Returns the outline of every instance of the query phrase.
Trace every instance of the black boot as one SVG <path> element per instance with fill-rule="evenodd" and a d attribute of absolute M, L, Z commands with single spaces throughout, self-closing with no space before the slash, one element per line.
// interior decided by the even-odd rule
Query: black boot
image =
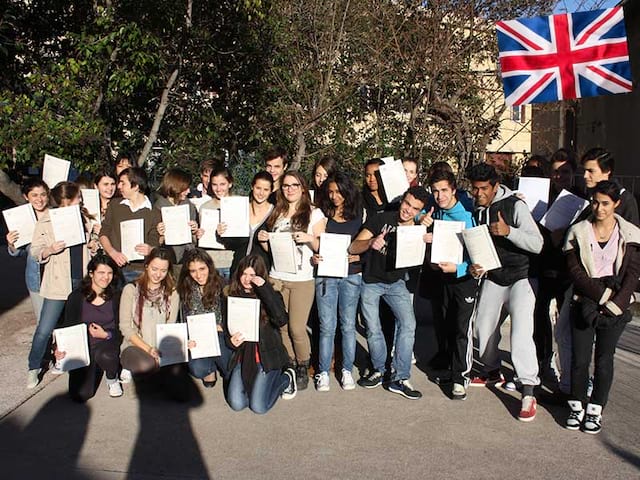
<path fill-rule="evenodd" d="M 296 376 L 297 386 L 298 390 L 305 390 L 308 386 L 309 380 L 308 369 L 310 364 L 309 360 L 298 362 L 296 369 Z"/>

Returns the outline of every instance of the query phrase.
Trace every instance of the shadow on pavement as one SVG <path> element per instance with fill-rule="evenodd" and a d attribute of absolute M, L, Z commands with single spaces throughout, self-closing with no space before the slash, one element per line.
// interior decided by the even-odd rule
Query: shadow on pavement
<path fill-rule="evenodd" d="M 59 395 L 54 397 L 45 404 L 26 427 L 21 428 L 11 420 L 4 420 L 0 426 L 0 445 L 2 445 L 2 479 L 59 478 L 78 480 L 90 478 L 77 470 L 79 455 L 85 440 L 91 411 L 87 405 L 74 403 L 65 395 Z"/>

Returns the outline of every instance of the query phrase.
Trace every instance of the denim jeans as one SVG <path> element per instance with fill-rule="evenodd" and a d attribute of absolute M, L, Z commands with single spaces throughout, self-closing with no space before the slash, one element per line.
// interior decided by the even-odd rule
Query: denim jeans
<path fill-rule="evenodd" d="M 395 317 L 395 321 L 398 326 L 394 341 L 395 349 L 392 366 L 394 372 L 392 380 L 402 380 L 410 378 L 411 360 L 415 338 L 416 320 L 410 294 L 403 279 L 390 284 L 380 283 L 363 283 L 361 290 L 361 309 L 367 328 L 367 340 L 372 363 L 375 370 L 385 374 L 385 364 L 387 356 L 387 347 L 381 325 L 379 313 L 379 303 L 381 298 L 388 304 Z"/>
<path fill-rule="evenodd" d="M 258 364 L 258 370 L 253 385 L 252 390 L 249 394 L 246 392 L 241 373 L 241 363 L 238 363 L 234 368 L 231 374 L 227 392 L 227 401 L 231 408 L 236 411 L 242 410 L 248 406 L 254 413 L 261 414 L 267 413 L 275 404 L 277 400 L 289 383 L 289 377 L 279 370 L 272 370 L 268 372 L 263 371 L 262 365 Z"/>
<path fill-rule="evenodd" d="M 218 370 L 225 379 L 228 374 L 228 367 L 232 352 L 230 348 L 226 345 L 223 331 L 218 333 L 221 354 L 220 356 L 195 359 L 190 359 L 188 363 L 189 373 L 196 378 L 201 379 Z"/>
<path fill-rule="evenodd" d="M 41 365 L 45 356 L 50 337 L 57 325 L 64 308 L 66 300 L 56 300 L 45 298 L 43 302 L 40 318 L 33 336 L 32 344 L 28 359 L 28 366 L 29 370 L 41 368 Z M 73 290 L 79 285 L 80 281 L 73 280 L 72 285 Z"/>
<path fill-rule="evenodd" d="M 321 372 L 328 372 L 330 368 L 331 358 L 333 354 L 335 333 L 339 317 L 342 336 L 342 345 L 343 357 L 342 366 L 344 370 L 351 371 L 355 357 L 356 343 L 356 332 L 355 328 L 357 308 L 362 281 L 361 274 L 352 274 L 345 278 L 338 278 L 320 277 L 316 279 L 316 300 L 319 318 L 319 368 Z"/>

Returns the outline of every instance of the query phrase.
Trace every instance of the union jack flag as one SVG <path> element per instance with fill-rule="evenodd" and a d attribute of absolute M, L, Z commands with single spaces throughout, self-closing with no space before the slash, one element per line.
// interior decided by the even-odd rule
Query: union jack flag
<path fill-rule="evenodd" d="M 632 82 L 623 12 L 621 6 L 608 9 L 497 22 L 496 26 L 498 41 L 500 65 L 507 105 L 546 102 L 607 94 L 625 93 L 632 91 Z"/>

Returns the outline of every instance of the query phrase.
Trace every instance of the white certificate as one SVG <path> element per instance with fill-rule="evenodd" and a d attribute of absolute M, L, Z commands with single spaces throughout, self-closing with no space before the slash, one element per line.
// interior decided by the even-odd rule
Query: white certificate
<path fill-rule="evenodd" d="M 317 276 L 344 278 L 348 276 L 348 251 L 351 241 L 351 236 L 346 234 L 322 233 L 320 237 L 320 243 L 319 254 L 323 259 L 318 265 Z"/>
<path fill-rule="evenodd" d="M 48 154 L 45 154 L 43 166 L 42 180 L 52 189 L 60 182 L 67 181 L 70 168 L 70 162 L 66 160 L 58 158 Z"/>
<path fill-rule="evenodd" d="M 548 208 L 548 204 L 550 184 L 550 179 L 546 178 L 528 177 L 520 177 L 517 191 L 523 194 L 526 203 L 535 221 L 539 221 L 546 212 Z"/>
<path fill-rule="evenodd" d="M 28 203 L 20 206 L 7 209 L 2 212 L 6 223 L 8 231 L 17 231 L 19 236 L 14 246 L 17 248 L 31 243 L 36 222 L 35 214 L 31 204 Z"/>
<path fill-rule="evenodd" d="M 458 265 L 463 262 L 463 252 L 464 248 L 461 233 L 465 228 L 465 222 L 457 221 L 452 221 L 434 220 L 433 231 L 433 238 L 431 252 L 431 263 L 449 262 Z"/>
<path fill-rule="evenodd" d="M 242 196 L 230 196 L 220 198 L 220 222 L 226 224 L 226 230 L 222 237 L 248 237 L 250 233 L 249 204 L 249 198 Z"/>
<path fill-rule="evenodd" d="M 206 208 L 201 210 L 200 211 L 200 227 L 204 232 L 203 236 L 199 239 L 198 246 L 207 249 L 225 249 L 224 245 L 217 241 L 216 232 L 219 221 L 219 215 L 220 213 L 218 209 L 212 209 Z"/>
<path fill-rule="evenodd" d="M 164 241 L 165 245 L 182 245 L 191 243 L 192 239 L 191 229 L 189 225 L 190 217 L 190 212 L 188 203 L 181 205 L 161 208 L 162 221 L 165 227 Z"/>
<path fill-rule="evenodd" d="M 126 257 L 128 261 L 143 260 L 144 256 L 135 251 L 136 246 L 144 243 L 144 219 L 133 219 L 120 222 L 121 248 L 121 253 Z"/>
<path fill-rule="evenodd" d="M 423 264 L 426 250 L 426 245 L 423 238 L 426 233 L 426 227 L 422 225 L 415 225 L 411 226 L 398 226 L 396 232 L 396 257 L 395 268 L 404 268 L 421 265 Z"/>
<path fill-rule="evenodd" d="M 100 204 L 99 191 L 96 189 L 81 189 L 82 199 L 84 207 L 87 209 L 88 213 L 94 217 L 97 224 L 101 224 L 102 222 L 100 214 Z"/>
<path fill-rule="evenodd" d="M 496 251 L 494 244 L 486 224 L 463 230 L 462 235 L 472 263 L 479 265 L 486 271 L 501 268 L 501 263 Z"/>
<path fill-rule="evenodd" d="M 180 363 L 184 363 L 188 361 L 187 334 L 187 324 L 183 323 L 169 323 L 165 324 L 160 324 L 156 325 L 157 341 L 157 347 L 160 353 L 160 367 Z"/>
<path fill-rule="evenodd" d="M 65 357 L 59 361 L 59 366 L 61 370 L 68 371 L 88 366 L 90 362 L 87 325 L 83 323 L 68 327 L 54 329 L 53 334 L 57 349 L 61 352 L 65 352 Z"/>
<path fill-rule="evenodd" d="M 589 205 L 588 201 L 563 189 L 559 195 L 539 222 L 550 231 L 554 231 L 560 229 L 565 229 L 574 222 L 583 210 Z"/>
<path fill-rule="evenodd" d="M 196 208 L 199 213 L 201 208 L 201 207 L 210 200 L 211 200 L 211 197 L 205 194 L 204 193 L 201 197 L 197 197 L 189 198 L 189 200 Z"/>
<path fill-rule="evenodd" d="M 192 359 L 213 357 L 221 355 L 219 340 L 217 330 L 215 313 L 210 313 L 206 314 L 192 315 L 187 316 L 187 320 L 189 340 L 196 341 L 196 347 L 190 349 Z"/>
<path fill-rule="evenodd" d="M 228 297 L 227 309 L 228 329 L 231 336 L 237 333 L 242 333 L 245 341 L 258 342 L 259 338 L 260 304 L 260 299 L 233 297 Z"/>
<path fill-rule="evenodd" d="M 269 246 L 273 261 L 274 270 L 279 272 L 294 273 L 298 272 L 295 252 L 296 246 L 291 232 L 278 232 L 269 234 Z"/>
<path fill-rule="evenodd" d="M 407 180 L 402 161 L 398 160 L 396 161 L 390 161 L 379 167 L 379 172 L 383 185 L 386 197 L 388 202 L 391 202 L 404 194 L 409 187 L 409 183 Z"/>
<path fill-rule="evenodd" d="M 71 205 L 73 206 L 54 208 L 49 209 L 49 213 L 54 234 L 55 241 L 64 241 L 66 247 L 82 244 L 86 243 L 85 229 L 79 205 Z"/>

